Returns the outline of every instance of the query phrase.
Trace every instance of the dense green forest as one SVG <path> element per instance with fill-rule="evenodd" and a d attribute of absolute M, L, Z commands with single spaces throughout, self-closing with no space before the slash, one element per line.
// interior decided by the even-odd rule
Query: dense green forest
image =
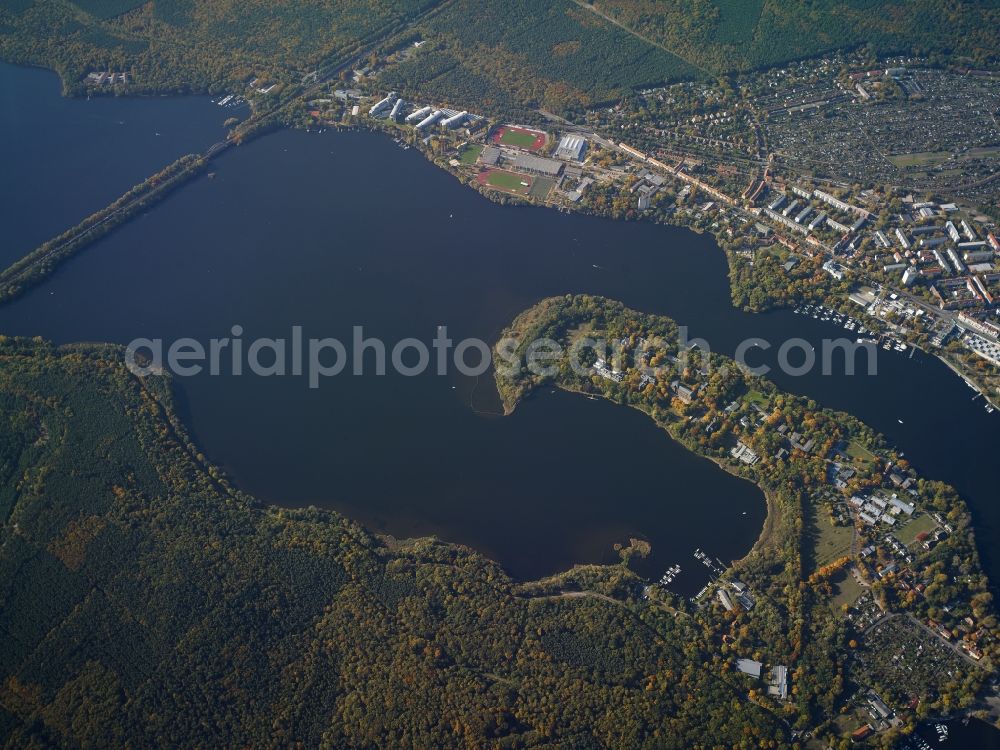
<path fill-rule="evenodd" d="M 62 74 L 68 90 L 79 93 L 87 71 L 113 69 L 130 74 L 127 91 L 221 92 L 258 77 L 292 86 L 326 60 L 386 53 L 403 32 L 423 37 L 433 44 L 388 77 L 387 84 L 448 100 L 515 108 L 545 107 L 564 112 L 618 98 L 631 90 L 653 84 L 749 70 L 866 43 L 876 53 L 915 52 L 940 60 L 985 65 L 997 62 L 996 30 L 1000 17 L 996 4 L 966 0 L 790 0 L 682 0 L 606 0 L 592 5 L 582 0 L 554 0 L 542 3 L 525 0 L 318 0 L 304 4 L 194 0 L 76 0 L 0 0 L 0 58 L 52 67 Z"/>
<path fill-rule="evenodd" d="M 125 369 L 119 348 L 53 347 L 40 341 L 2 339 L 0 348 L 0 747 L 291 746 L 341 748 L 614 748 L 785 747 L 785 729 L 769 712 L 747 700 L 745 685 L 727 673 L 726 660 L 704 647 L 695 624 L 658 607 L 637 605 L 635 576 L 618 566 L 531 586 L 514 583 L 497 565 L 466 548 L 423 539 L 406 542 L 380 539 L 333 512 L 263 508 L 229 486 L 187 440 L 173 410 L 169 382 L 158 375 L 139 380 Z M 561 596 L 563 590 L 584 587 L 616 596 Z"/>
<path fill-rule="evenodd" d="M 641 385 L 632 372 L 620 383 L 590 375 L 578 378 L 561 365 L 555 378 L 502 367 L 497 380 L 509 409 L 542 381 L 594 393 L 643 410 L 683 445 L 764 488 L 770 510 L 766 527 L 754 550 L 734 571 L 758 597 L 753 612 L 726 612 L 717 605 L 697 608 L 661 589 L 641 599 L 642 583 L 624 564 L 580 567 L 541 582 L 514 582 L 499 566 L 470 549 L 429 539 L 402 541 L 375 536 L 334 512 L 268 508 L 232 487 L 188 439 L 174 409 L 169 378 L 129 374 L 117 346 L 54 346 L 38 340 L 0 338 L 0 636 L 0 746 L 233 746 L 531 748 L 791 747 L 790 727 L 832 733 L 829 721 L 852 695 L 848 640 L 856 636 L 832 604 L 834 566 L 817 566 L 809 527 L 827 479 L 828 456 L 846 443 L 904 467 L 882 438 L 849 415 L 831 412 L 730 366 L 720 357 L 692 359 Z M 970 615 L 987 631 L 984 665 L 918 686 L 922 712 L 969 706 L 996 658 L 996 620 L 972 539 L 967 509 L 951 488 L 921 479 L 921 502 L 948 516 L 955 533 L 918 561 L 918 574 L 934 578 L 920 598 L 889 577 L 876 588 L 886 607 L 949 623 Z M 677 341 L 674 321 L 629 310 L 619 303 L 584 295 L 549 299 L 520 315 L 508 332 L 524 343 L 542 335 L 567 344 L 582 332 L 635 346 L 642 338 Z M 782 704 L 733 669 L 734 656 L 790 665 L 794 695 Z M 817 450 L 772 460 L 782 423 L 815 439 Z M 754 468 L 729 459 L 729 445 L 739 437 L 767 459 Z M 852 492 L 883 482 L 881 464 L 860 462 Z M 695 400 L 679 401 L 673 377 L 696 389 Z M 666 348 L 651 363 L 662 364 L 679 351 Z"/>
<path fill-rule="evenodd" d="M 752 70 L 847 47 L 868 45 L 878 54 L 914 52 L 934 56 L 966 58 L 969 63 L 983 65 L 997 62 L 996 28 L 1000 22 L 1000 10 L 996 3 L 971 0 L 755 0 L 681 0 L 673 2 L 654 0 L 598 0 L 593 7 L 696 64 L 717 73 Z"/>
<path fill-rule="evenodd" d="M 200 0 L 157 0 L 141 3 L 124 0 L 88 0 L 73 4 L 54 0 L 0 1 L 0 57 L 17 62 L 45 65 L 60 72 L 69 91 L 80 92 L 87 71 L 110 69 L 128 73 L 130 92 L 219 92 L 258 78 L 284 84 L 300 82 L 302 74 L 329 59 L 360 52 L 403 29 L 436 4 L 433 0 L 323 0 L 306 4 L 276 4 L 259 0 L 238 3 Z"/>
<path fill-rule="evenodd" d="M 676 56 L 639 39 L 568 0 L 542 3 L 520 0 L 501 3 L 455 0 L 444 10 L 422 24 L 419 29 L 435 44 L 435 56 L 420 54 L 408 63 L 402 73 L 388 72 L 389 82 L 398 81 L 401 87 L 473 103 L 484 99 L 477 79 L 486 78 L 482 92 L 502 91 L 518 104 L 564 112 L 617 98 L 635 88 L 700 76 L 701 72 Z"/>

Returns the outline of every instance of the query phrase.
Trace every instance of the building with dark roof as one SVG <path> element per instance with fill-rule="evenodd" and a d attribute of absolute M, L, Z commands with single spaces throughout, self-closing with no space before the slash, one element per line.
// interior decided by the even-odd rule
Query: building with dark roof
<path fill-rule="evenodd" d="M 525 153 L 519 153 L 513 161 L 512 166 L 515 170 L 546 177 L 558 177 L 564 168 L 564 164 L 558 161 Z"/>

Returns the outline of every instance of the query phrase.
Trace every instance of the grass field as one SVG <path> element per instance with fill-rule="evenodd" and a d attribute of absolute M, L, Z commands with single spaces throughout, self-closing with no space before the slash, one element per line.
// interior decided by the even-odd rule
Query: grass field
<path fill-rule="evenodd" d="M 824 518 L 817 520 L 815 526 L 818 533 L 815 545 L 815 559 L 817 569 L 842 557 L 849 555 L 853 538 L 853 529 L 849 526 L 834 526 Z"/>
<path fill-rule="evenodd" d="M 922 152 L 890 156 L 889 159 L 897 168 L 907 168 L 923 166 L 928 166 L 946 161 L 950 156 L 950 152 Z"/>
<path fill-rule="evenodd" d="M 945 163 L 953 158 L 952 152 L 947 151 L 939 151 L 935 152 L 919 152 L 906 154 L 892 155 L 888 157 L 895 166 L 902 169 L 911 169 L 924 167 L 929 168 Z M 979 158 L 994 157 L 1000 154 L 1000 149 L 990 146 L 971 149 L 965 153 L 954 157 L 958 161 L 964 161 Z M 943 174 L 949 170 L 937 174 Z"/>
<path fill-rule="evenodd" d="M 541 131 L 531 130 L 523 128 L 517 128 L 510 126 L 502 126 L 491 136 L 494 143 L 536 152 L 543 148 L 547 140 L 547 134 Z"/>
<path fill-rule="evenodd" d="M 529 192 L 530 197 L 542 200 L 546 199 L 556 181 L 548 178 L 537 177 L 531 180 L 531 186 Z"/>
<path fill-rule="evenodd" d="M 528 176 L 502 170 L 494 169 L 480 172 L 477 179 L 479 183 L 508 193 L 524 196 L 528 194 L 531 188 L 532 179 Z"/>
<path fill-rule="evenodd" d="M 469 166 L 475 164 L 479 157 L 483 149 L 483 146 L 478 144 L 466 144 L 460 151 L 458 157 L 458 161 L 463 165 Z"/>
<path fill-rule="evenodd" d="M 509 129 L 504 131 L 500 139 L 501 144 L 515 146 L 521 148 L 525 148 L 534 144 L 535 140 L 534 134 Z"/>
<path fill-rule="evenodd" d="M 895 535 L 904 544 L 909 545 L 914 542 L 917 536 L 922 532 L 931 532 L 937 528 L 937 524 L 933 518 L 928 514 L 925 513 L 911 520 L 906 524 L 899 528 Z"/>
<path fill-rule="evenodd" d="M 524 191 L 526 187 L 525 182 L 530 186 L 530 181 L 518 174 L 501 171 L 494 171 L 489 174 L 487 180 L 488 184 L 510 190 L 515 191 Z"/>
<path fill-rule="evenodd" d="M 854 460 L 864 462 L 877 460 L 877 457 L 862 445 L 852 440 L 848 445 L 845 452 Z"/>
<path fill-rule="evenodd" d="M 845 569 L 838 572 L 836 576 L 831 580 L 834 590 L 834 595 L 830 602 L 830 605 L 835 614 L 840 615 L 843 604 L 851 605 L 855 602 L 864 590 L 854 577 L 848 570 Z"/>

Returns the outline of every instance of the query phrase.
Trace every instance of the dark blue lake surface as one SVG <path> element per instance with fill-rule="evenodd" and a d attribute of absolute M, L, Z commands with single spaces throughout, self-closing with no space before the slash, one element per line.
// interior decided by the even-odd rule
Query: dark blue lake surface
<path fill-rule="evenodd" d="M 516 314 L 545 296 L 573 292 L 601 293 L 641 310 L 667 314 L 725 354 L 752 335 L 777 343 L 798 335 L 819 346 L 823 337 L 846 335 L 842 329 L 788 313 L 748 315 L 730 306 L 724 257 L 713 241 L 685 230 L 493 205 L 411 151 L 402 151 L 387 138 L 367 133 L 313 134 L 282 131 L 233 150 L 214 163 L 215 178 L 201 178 L 70 261 L 50 280 L 0 311 L 0 331 L 68 341 L 227 336 L 234 323 L 244 328 L 243 339 L 284 336 L 297 324 L 306 335 L 351 341 L 352 325 L 391 344 L 410 336 L 429 342 L 442 324 L 454 340 L 475 336 L 491 343 Z M 450 375 L 335 377 L 311 391 L 302 377 L 198 377 L 177 379 L 187 422 L 201 448 L 245 489 L 272 503 L 334 507 L 378 530 L 400 535 L 432 533 L 482 549 L 517 576 L 535 577 L 581 562 L 613 560 L 612 545 L 633 535 L 651 540 L 654 554 L 642 567 L 652 575 L 677 562 L 685 568 L 675 587 L 686 594 L 698 590 L 707 576 L 691 554 L 697 546 L 726 561 L 745 555 L 761 529 L 765 505 L 757 489 L 683 450 L 638 412 L 569 394 L 540 394 L 503 419 L 491 377 L 466 377 Z M 781 387 L 856 414 L 889 437 L 923 473 L 953 483 L 973 506 L 987 570 L 998 581 L 1000 511 L 995 502 L 1000 470 L 994 458 L 1000 421 L 986 414 L 969 389 L 937 361 L 880 351 L 878 376 L 772 376 Z M 95 194 L 115 196 L 135 180 L 96 172 L 88 179 Z M 63 229 L 39 204 L 9 221 L 48 229 L 47 236 Z M 167 133 L 189 116 L 172 104 L 159 112 L 157 126 Z M 216 137 L 208 127 L 201 146 Z"/>
<path fill-rule="evenodd" d="M 186 153 L 199 152 L 226 133 L 221 124 L 230 116 L 247 112 L 215 106 L 207 97 L 166 97 L 121 99 L 97 97 L 89 101 L 60 97 L 61 85 L 57 75 L 51 71 L 0 64 L 0 196 L 0 224 L 3 228 L 0 262 L 5 265 L 114 200 L 126 190 Z"/>
<path fill-rule="evenodd" d="M 915 733 L 933 747 L 943 750 L 996 750 L 1000 745 L 1000 732 L 988 723 L 978 719 L 970 719 L 967 724 L 962 720 L 951 720 L 942 725 L 948 728 L 946 735 L 938 731 L 938 724 L 933 722 L 921 726 Z M 918 744 L 914 741 L 902 747 L 917 748 Z"/>

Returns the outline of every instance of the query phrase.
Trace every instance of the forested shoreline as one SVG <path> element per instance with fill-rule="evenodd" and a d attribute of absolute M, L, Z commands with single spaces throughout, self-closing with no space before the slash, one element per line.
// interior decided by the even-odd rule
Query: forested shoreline
<path fill-rule="evenodd" d="M 155 745 L 282 746 L 299 742 L 312 747 L 687 748 L 762 740 L 768 747 L 787 747 L 784 728 L 770 713 L 746 700 L 742 684 L 719 657 L 698 646 L 697 630 L 664 607 L 637 607 L 637 578 L 624 567 L 585 568 L 533 586 L 512 581 L 496 564 L 467 548 L 426 539 L 387 543 L 334 512 L 264 508 L 227 484 L 186 439 L 174 411 L 169 382 L 158 375 L 139 380 L 125 369 L 119 347 L 55 347 L 40 341 L 2 339 L 0 348 L 0 629 L 7 645 L 0 654 L 0 733 L 6 747 Z M 591 590 L 616 599 L 559 596 L 566 590 Z"/>
<path fill-rule="evenodd" d="M 751 375 L 726 357 L 679 350 L 677 325 L 668 318 L 636 312 L 615 301 L 585 294 L 545 299 L 521 314 L 502 335 L 503 349 L 497 349 L 497 383 L 507 412 L 543 385 L 604 398 L 642 411 L 686 448 L 757 484 L 768 496 L 768 525 L 750 554 L 734 564 L 732 574 L 763 595 L 751 613 L 721 620 L 703 613 L 702 626 L 724 653 L 750 653 L 766 663 L 792 664 L 797 681 L 794 704 L 781 707 L 795 727 L 822 726 L 841 709 L 859 684 L 848 668 L 861 637 L 837 605 L 840 578 L 859 563 L 849 556 L 820 566 L 814 549 L 816 523 L 836 525 L 837 505 L 851 496 L 881 491 L 890 468 L 917 477 L 883 437 L 850 415 L 822 408 L 810 400 L 782 392 L 765 379 Z M 954 680 L 925 685 L 926 694 L 915 696 L 893 690 L 884 676 L 878 687 L 900 702 L 918 697 L 922 713 L 972 707 L 998 656 L 998 626 L 988 582 L 979 562 L 969 510 L 954 490 L 944 483 L 918 477 L 915 493 L 926 512 L 948 518 L 952 532 L 945 543 L 917 555 L 911 571 L 873 573 L 872 591 L 884 613 L 900 612 L 957 626 L 959 613 L 973 615 L 987 630 L 988 656 L 977 666 L 967 665 Z M 546 362 L 552 370 L 541 374 L 527 364 L 528 346 L 540 340 L 557 342 L 560 354 Z M 831 470 L 850 465 L 852 477 L 834 490 Z M 589 341 L 599 341 L 608 351 L 594 350 Z M 754 460 L 737 458 L 747 448 Z"/>

